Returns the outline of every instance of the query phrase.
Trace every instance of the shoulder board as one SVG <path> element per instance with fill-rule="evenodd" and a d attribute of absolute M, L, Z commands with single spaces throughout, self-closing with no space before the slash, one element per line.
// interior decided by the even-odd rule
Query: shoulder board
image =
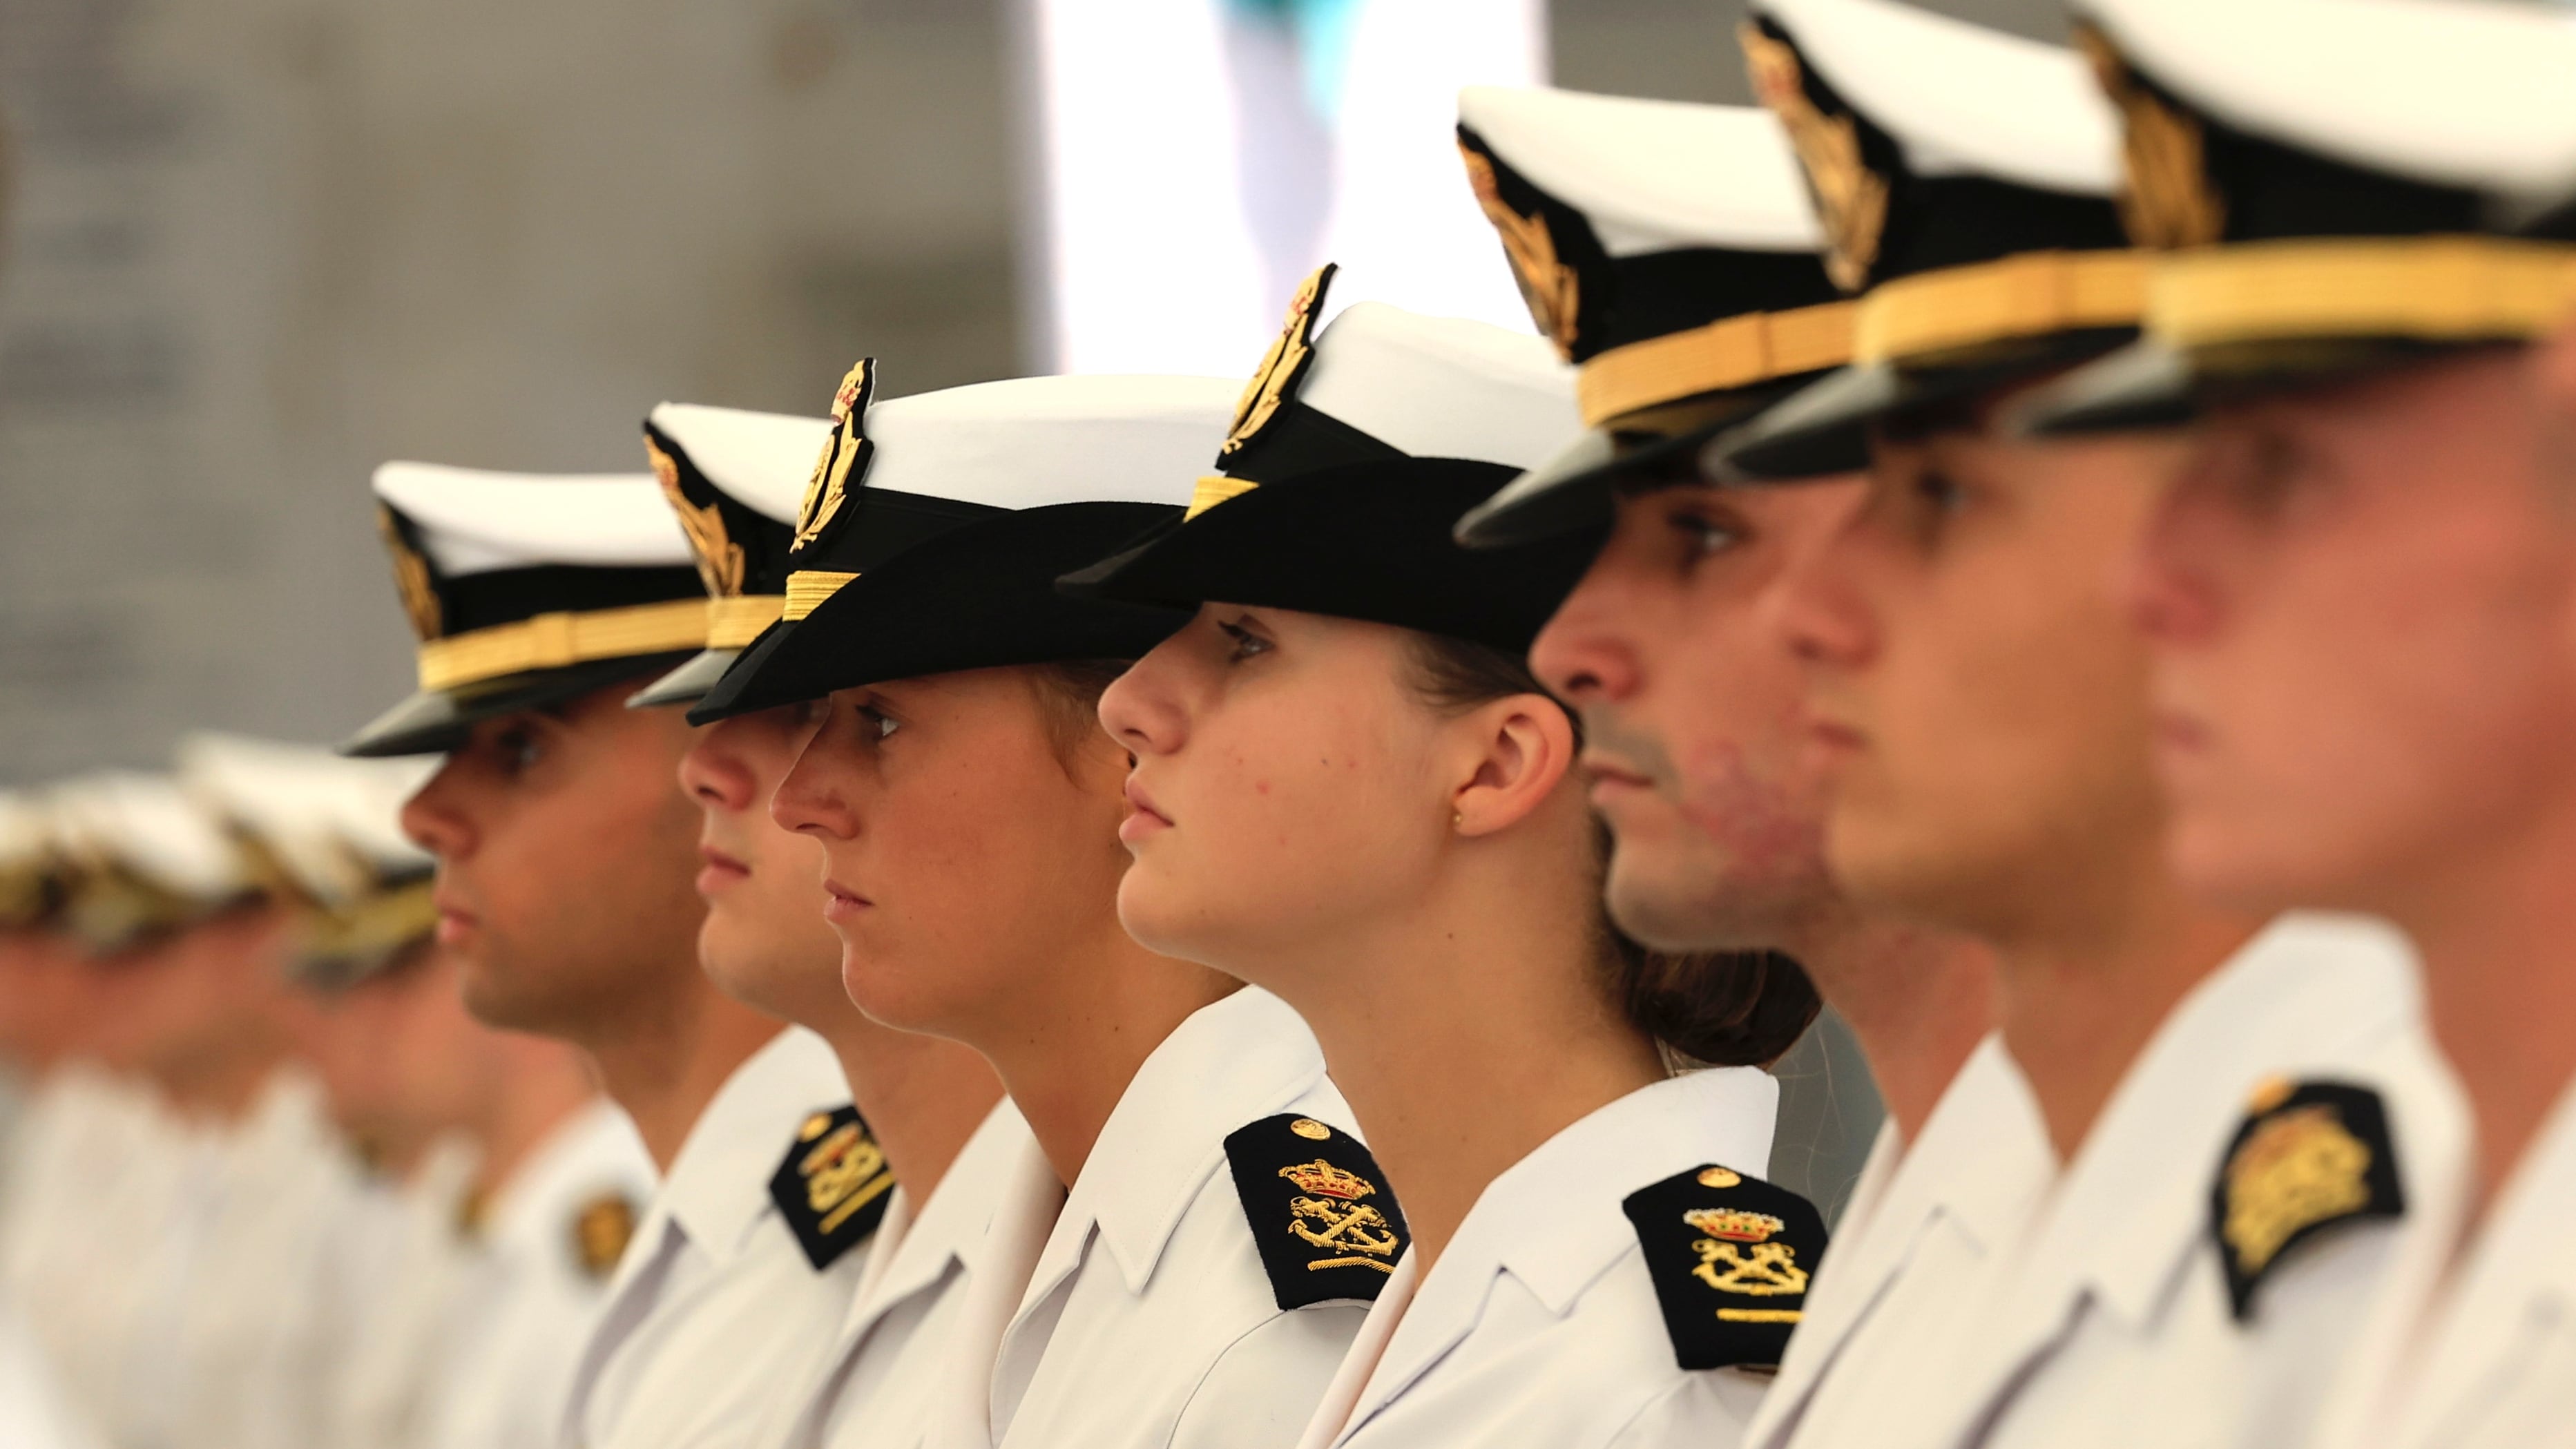
<path fill-rule="evenodd" d="M 1788 1190 L 1713 1164 L 1687 1170 L 1629 1195 L 1622 1203 L 1638 1237 L 1681 1369 L 1774 1368 L 1801 1316 L 1809 1280 L 1824 1252 L 1828 1238 L 1820 1213 L 1806 1198 Z"/>
<path fill-rule="evenodd" d="M 770 1182 L 770 1195 L 814 1268 L 819 1272 L 872 1234 L 884 1215 L 895 1179 L 882 1151 L 853 1105 L 813 1114 L 803 1122 Z"/>
<path fill-rule="evenodd" d="M 576 1209 L 569 1229 L 575 1260 L 585 1275 L 596 1281 L 605 1280 L 615 1271 L 634 1235 L 640 1216 L 637 1202 L 622 1191 L 608 1190 L 582 1201 Z"/>
<path fill-rule="evenodd" d="M 1409 1243 L 1402 1215 L 1371 1154 L 1354 1136 L 1311 1118 L 1282 1113 L 1243 1127 L 1226 1138 L 1224 1143 L 1242 1205 L 1281 1310 L 1329 1301 L 1374 1300 Z"/>
<path fill-rule="evenodd" d="M 2259 1286 L 2291 1247 L 2338 1225 L 2365 1219 L 2400 1217 L 2405 1208 L 2382 1098 L 2369 1088 L 2340 1083 L 2275 1079 L 2258 1087 L 2226 1152 L 2211 1195 L 2212 1230 L 2228 1286 L 2234 1318 L 2248 1321 Z"/>

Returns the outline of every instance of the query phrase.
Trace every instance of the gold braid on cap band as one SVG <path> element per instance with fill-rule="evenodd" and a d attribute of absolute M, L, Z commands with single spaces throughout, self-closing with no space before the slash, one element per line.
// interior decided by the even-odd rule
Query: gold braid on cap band
<path fill-rule="evenodd" d="M 771 625 L 781 620 L 786 600 L 784 595 L 735 595 L 713 598 L 708 601 L 708 630 L 707 647 L 713 649 L 740 649 L 746 647 Z"/>
<path fill-rule="evenodd" d="M 1216 505 L 1254 489 L 1259 485 L 1254 480 L 1219 474 L 1208 474 L 1200 477 L 1196 482 L 1192 498 L 1185 512 L 1184 521 L 1194 519 Z"/>
<path fill-rule="evenodd" d="M 1630 413 L 1691 397 L 1841 365 L 1851 360 L 1856 303 L 1840 301 L 1782 311 L 1748 314 L 1605 350 L 1579 366 L 1576 390 L 1584 424 L 1595 428 Z"/>
<path fill-rule="evenodd" d="M 1904 362 L 2005 341 L 2073 330 L 2136 325 L 2144 313 L 2148 273 L 2147 254 L 2129 250 L 2038 252 L 1918 274 L 1884 282 L 1861 299 L 1854 356 L 1863 363 Z"/>
<path fill-rule="evenodd" d="M 814 570 L 801 570 L 789 574 L 779 617 L 788 623 L 804 620 L 821 604 L 849 582 L 858 577 L 858 573 Z"/>
<path fill-rule="evenodd" d="M 2576 313 L 2576 244 L 2457 236 L 2405 239 L 2335 239 L 2246 243 L 2178 253 L 2162 261 L 2154 275 L 2147 321 L 2156 338 L 2182 348 L 2286 339 L 2385 337 L 2441 342 L 2537 337 Z"/>
<path fill-rule="evenodd" d="M 699 598 L 589 611 L 550 613 L 424 642 L 418 651 L 418 680 L 423 691 L 441 691 L 520 673 L 628 656 L 705 648 L 708 622 L 706 600 Z"/>

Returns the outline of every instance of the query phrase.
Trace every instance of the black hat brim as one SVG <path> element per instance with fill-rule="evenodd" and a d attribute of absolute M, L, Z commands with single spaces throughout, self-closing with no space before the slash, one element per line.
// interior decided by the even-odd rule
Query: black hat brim
<path fill-rule="evenodd" d="M 693 725 L 820 698 L 839 690 L 888 681 L 982 669 L 1095 659 L 1122 660 L 1140 657 L 1185 622 L 1186 615 L 1127 603 L 1067 598 L 1055 590 L 1054 579 L 1179 514 L 1169 505 L 1094 501 L 1012 511 L 954 528 L 849 581 L 802 619 L 773 625 L 749 646 L 687 716 Z"/>
<path fill-rule="evenodd" d="M 662 673 L 690 657 L 682 651 L 630 656 L 505 677 L 463 689 L 417 692 L 357 731 L 338 748 L 342 756 L 373 758 L 445 753 L 465 744 L 475 724 L 502 716 L 561 703 L 625 682 Z"/>
<path fill-rule="evenodd" d="M 1870 436 L 1876 428 L 1912 413 L 1966 402 L 1988 392 L 2083 364 L 2135 337 L 2135 329 L 2117 328 L 2065 333 L 2008 348 L 1991 357 L 1939 367 L 1900 367 L 1886 363 L 1857 364 L 1831 373 L 1742 426 L 1722 434 L 1708 446 L 1712 470 L 1751 483 L 1791 482 L 1850 473 L 1868 466 Z"/>
<path fill-rule="evenodd" d="M 1741 406 L 1722 410 L 1713 419 L 1640 442 L 1625 439 L 1614 429 L 1589 429 L 1555 456 L 1525 472 L 1459 520 L 1453 533 L 1457 543 L 1470 548 L 1507 547 L 1532 543 L 1570 533 L 1599 533 L 1613 520 L 1613 495 L 1650 479 L 1674 477 L 1674 461 L 1697 453 L 1708 441 L 1733 428 L 1743 427 L 1774 403 L 1798 393 L 1813 377 L 1807 374 L 1798 379 L 1744 390 L 1732 396 Z"/>
<path fill-rule="evenodd" d="M 2027 436 L 2058 437 L 2113 432 L 2161 430 L 2190 425 L 2210 407 L 2301 389 L 2327 386 L 2484 347 L 2512 344 L 2498 341 L 2428 342 L 2412 339 L 2357 337 L 2264 340 L 2188 352 L 2146 339 L 2092 362 L 2020 400 L 2006 415 L 2008 425 Z"/>
<path fill-rule="evenodd" d="M 1360 619 L 1472 640 L 1520 656 L 1586 569 L 1600 541 L 1600 527 L 1552 536 L 1533 546 L 1501 550 L 1468 550 L 1452 536 L 1460 515 L 1490 496 L 1513 472 L 1503 465 L 1467 460 L 1406 458 L 1350 463 L 1255 487 L 1062 580 L 1069 595 L 1191 608 L 1212 600 Z"/>
<path fill-rule="evenodd" d="M 717 684 L 742 650 L 710 648 L 699 653 L 653 681 L 626 701 L 628 709 L 693 705 Z"/>

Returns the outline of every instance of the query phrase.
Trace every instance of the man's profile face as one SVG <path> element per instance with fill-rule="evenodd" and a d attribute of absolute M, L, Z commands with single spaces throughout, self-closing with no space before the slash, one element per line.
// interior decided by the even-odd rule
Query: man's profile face
<path fill-rule="evenodd" d="M 2134 558 L 2129 601 L 2153 648 L 2156 761 L 2174 805 L 2169 854 L 2186 882 L 2241 907 L 2336 906 L 2396 913 L 2527 829 L 2531 811 L 2566 793 L 2576 748 L 2576 477 L 2550 447 L 2571 414 L 2548 396 L 2534 354 L 2496 350 L 2221 409 L 2205 425 Z"/>
<path fill-rule="evenodd" d="M 623 709 L 631 684 L 621 682 L 557 707 L 482 721 L 403 810 L 404 830 L 439 859 L 437 940 L 458 962 L 464 999 L 476 1016 L 493 1025 L 580 1040 L 593 1025 L 628 1009 L 652 1010 L 671 990 L 688 988 L 697 974 L 690 949 L 704 909 L 690 883 L 697 866 L 698 813 L 673 783 L 688 731 L 675 711 Z"/>
<path fill-rule="evenodd" d="M 1802 669 L 1768 619 L 1778 581 L 1835 532 L 1858 501 L 1857 481 L 1840 480 L 1795 488 L 1720 490 L 1693 479 L 1620 498 L 1614 530 L 1587 574 L 1540 635 L 1530 654 L 1535 673 L 1582 715 L 1591 798 L 1616 835 L 1607 899 L 1622 928 L 1640 939 L 1674 949 L 1768 946 L 1834 895 L 1822 861 L 1822 779 L 1802 738 Z"/>

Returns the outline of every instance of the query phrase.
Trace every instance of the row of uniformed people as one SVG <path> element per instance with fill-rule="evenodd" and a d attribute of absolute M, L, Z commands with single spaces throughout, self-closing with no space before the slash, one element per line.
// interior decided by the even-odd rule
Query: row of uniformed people
<path fill-rule="evenodd" d="M 25 1102 L 0 1141 L 0 1303 L 29 1362 L 0 1400 L 13 1445 L 453 1446 L 548 1443 L 571 1352 L 651 1182 L 640 1145 L 567 1048 L 483 1029 L 455 997 L 453 965 L 430 946 L 429 858 L 400 838 L 395 811 L 422 774 L 259 741 L 205 735 L 184 745 L 177 775 L 103 774 L 6 801 L 0 851 L 7 910 L 0 922 L 0 1058 Z"/>

